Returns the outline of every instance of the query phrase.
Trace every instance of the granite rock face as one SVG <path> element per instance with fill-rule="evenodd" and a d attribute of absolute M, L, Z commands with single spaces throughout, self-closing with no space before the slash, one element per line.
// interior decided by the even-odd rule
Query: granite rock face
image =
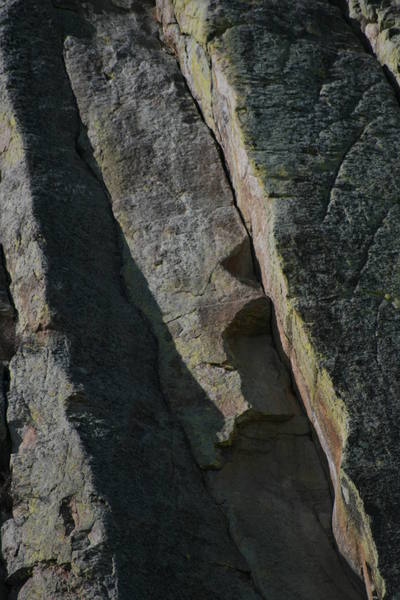
<path fill-rule="evenodd" d="M 1 544 L 0 597 L 8 600 L 127 599 L 352 600 L 364 598 L 363 587 L 336 549 L 334 536 L 347 562 L 366 582 L 368 597 L 395 598 L 400 532 L 397 522 L 399 446 L 397 428 L 399 322 L 397 225 L 399 107 L 375 59 L 368 55 L 336 6 L 326 1 L 159 0 L 158 5 L 148 0 L 7 0 L 0 8 L 0 375 L 0 478 Z M 292 374 L 328 460 L 335 495 L 334 520 L 328 473 L 311 425 L 294 390 Z"/>
<path fill-rule="evenodd" d="M 395 0 L 348 0 L 349 17 L 360 26 L 361 30 L 367 39 L 370 45 L 372 50 L 376 55 L 382 65 L 387 68 L 389 72 L 395 79 L 398 86 L 400 82 L 400 69 L 399 65 L 400 53 L 400 4 Z"/>
<path fill-rule="evenodd" d="M 400 441 L 398 433 L 400 382 L 399 364 L 400 332 L 399 172 L 400 112 L 395 92 L 375 58 L 368 52 L 337 3 L 320 0 L 246 2 L 242 1 L 158 0 L 158 18 L 162 21 L 165 41 L 177 55 L 182 70 L 208 124 L 222 146 L 242 215 L 252 235 L 266 293 L 273 299 L 283 348 L 290 359 L 300 393 L 328 458 L 335 495 L 333 522 L 338 547 L 356 572 L 364 577 L 369 598 L 395 598 L 399 590 L 400 524 L 398 517 Z M 358 3 L 366 9 L 379 6 L 378 2 Z"/>
<path fill-rule="evenodd" d="M 200 117 L 174 59 L 160 46 L 156 24 L 134 4 L 131 15 L 92 10 L 77 14 L 77 22 L 88 21 L 97 34 L 85 37 L 69 34 L 65 41 L 65 64 L 98 169 L 102 175 L 123 240 L 123 274 L 129 297 L 146 317 L 158 342 L 160 383 L 169 407 L 182 425 L 195 460 L 203 472 L 209 494 L 225 514 L 230 533 L 261 598 L 358 597 L 335 553 L 330 523 L 331 503 L 327 484 L 306 419 L 293 392 L 288 371 L 281 362 L 272 340 L 270 304 L 255 276 L 249 237 L 241 220 L 215 142 Z M 198 558 L 189 551 L 196 568 Z"/>

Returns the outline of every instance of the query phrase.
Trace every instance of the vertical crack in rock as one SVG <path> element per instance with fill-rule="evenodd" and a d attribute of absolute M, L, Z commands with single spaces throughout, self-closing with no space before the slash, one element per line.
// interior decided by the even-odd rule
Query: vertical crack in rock
<path fill-rule="evenodd" d="M 398 27 L 400 23 L 398 8 L 395 0 L 390 0 L 386 2 L 376 2 L 369 0 L 364 1 L 356 0 L 333 0 L 340 8 L 346 20 L 359 37 L 366 50 L 377 58 L 383 69 L 384 73 L 398 100 L 400 103 L 400 73 L 398 59 L 400 40 Z"/>
<path fill-rule="evenodd" d="M 236 315 L 223 334 L 228 355 L 231 360 L 235 352 L 235 344 L 237 348 L 236 352 L 244 358 L 241 375 L 244 386 L 246 378 L 249 383 L 257 379 L 257 371 L 261 366 L 266 357 L 259 351 L 259 365 L 251 365 L 254 359 L 254 350 L 248 344 L 240 348 L 240 337 L 249 337 L 253 342 L 254 338 L 272 332 L 273 346 L 290 370 L 293 383 L 295 386 L 295 378 L 290 368 L 290 363 L 281 348 L 281 342 L 277 328 L 273 326 L 274 321 L 273 308 L 268 306 L 269 298 L 260 298 L 249 303 Z M 242 429 L 242 437 L 247 438 L 246 431 L 246 425 L 250 430 L 253 423 L 259 425 L 264 421 L 268 422 L 268 428 L 277 436 L 283 435 L 294 436 L 306 436 L 314 443 L 318 443 L 318 438 L 314 438 L 313 431 L 306 426 L 304 430 L 289 429 L 281 431 L 273 423 L 277 421 L 288 422 L 287 414 L 273 416 L 272 423 L 262 414 L 251 409 L 235 421 L 235 428 L 227 445 L 231 445 L 232 441 L 241 435 Z M 247 225 L 243 214 L 239 207 L 229 168 L 226 162 L 224 151 L 212 128 L 207 126 L 211 136 L 217 148 L 226 178 L 229 183 L 235 207 L 247 234 L 252 258 L 253 272 L 264 292 L 261 272 L 251 234 Z M 234 276 L 240 276 L 241 269 L 234 266 L 237 254 L 235 253 L 222 263 Z M 186 86 L 203 122 L 207 125 L 201 109 L 187 82 Z M 346 155 L 352 147 L 348 147 L 337 169 L 334 179 L 336 181 L 338 173 Z M 322 462 L 326 460 L 323 451 L 319 449 Z M 357 582 L 350 576 L 356 589 L 360 590 Z M 357 135 L 356 142 L 363 135 L 364 129 Z M 235 358 L 227 363 L 231 367 L 235 362 Z M 232 539 L 237 543 L 235 535 L 231 533 Z M 349 574 L 347 568 L 343 563 L 343 569 Z M 325 473 L 329 478 L 329 472 L 327 468 Z M 301 395 L 297 394 L 300 402 L 301 402 Z M 216 493 L 211 487 L 211 494 Z M 321 523 L 322 529 L 327 526 Z M 318 512 L 315 517 L 319 519 Z M 350 146 L 354 146 L 354 140 Z M 337 592 L 340 596 L 340 588 Z"/>
<path fill-rule="evenodd" d="M 249 228 L 244 216 L 238 205 L 237 198 L 228 164 L 226 162 L 223 149 L 213 129 L 208 125 L 201 108 L 191 89 L 188 84 L 186 79 L 184 79 L 186 88 L 191 97 L 199 115 L 204 124 L 206 125 L 218 151 L 218 155 L 227 181 L 229 185 L 236 210 L 244 228 L 247 234 L 247 240 L 240 245 L 240 249 L 245 249 L 250 248 L 253 270 L 252 276 L 256 278 L 257 281 L 264 291 L 260 268 Z M 233 259 L 238 255 L 240 256 L 240 250 L 233 252 L 233 256 L 228 256 L 221 264 L 230 271 L 235 276 L 240 278 L 240 272 L 236 269 L 229 266 L 235 262 Z M 160 42 L 164 43 L 162 37 Z M 169 46 L 165 45 L 166 49 Z M 244 258 L 244 263 L 247 261 Z"/>
<path fill-rule="evenodd" d="M 400 39 L 395 25 L 400 22 L 398 11 L 394 1 L 390 1 L 386 7 L 363 2 L 356 0 L 329 0 L 340 9 L 344 19 L 360 41 L 366 52 L 375 57 L 381 65 L 383 73 L 400 104 L 400 74 L 397 57 L 400 46 Z"/>
<path fill-rule="evenodd" d="M 124 221 L 118 205 L 125 149 L 129 175 L 135 182 L 144 166 L 147 175 L 149 153 L 156 144 L 145 145 L 144 163 L 131 170 L 136 138 L 118 129 L 124 121 L 114 122 L 111 131 L 120 136 L 108 149 L 102 137 L 111 133 L 105 126 L 133 94 L 121 99 L 112 85 L 114 62 L 105 33 L 134 70 L 147 69 L 134 49 L 123 45 L 135 43 L 144 54 L 157 48 L 156 60 L 164 60 L 147 14 L 141 24 L 106 1 L 74 5 L 78 10 L 54 10 L 49 2 L 17 0 L 1 8 L 1 46 L 2 142 L 1 231 L 18 315 L 19 347 L 12 361 L 8 412 L 11 440 L 12 489 L 13 511 L 2 527 L 2 550 L 13 595 L 21 600 L 37 597 L 58 600 L 80 597 L 90 600 L 125 598 L 176 597 L 260 598 L 248 576 L 248 566 L 229 537 L 224 516 L 204 488 L 202 475 L 191 457 L 175 413 L 166 410 L 159 383 L 157 348 L 143 314 L 149 319 L 160 343 L 165 378 L 166 361 L 171 361 L 170 376 L 185 397 L 196 402 L 186 420 L 200 432 L 198 443 L 191 437 L 191 451 L 195 446 L 197 462 L 218 462 L 213 433 L 225 422 L 195 379 L 169 337 L 160 308 L 142 271 L 139 250 L 152 261 L 161 258 L 149 245 L 123 246 L 123 276 L 129 290 L 129 303 L 121 290 L 121 248 L 115 234 L 116 226 L 102 180 L 113 198 L 115 212 L 126 229 L 141 224 L 139 219 Z M 184 296 L 182 305 L 172 307 L 176 314 L 201 300 L 206 310 L 219 310 L 218 298 L 209 298 L 216 276 L 232 285 L 231 276 L 215 259 L 216 247 L 209 247 L 210 270 L 200 274 L 197 282 L 181 281 Z M 216 217 L 209 229 L 221 242 L 224 225 L 229 225 L 229 247 L 216 248 L 222 258 L 234 253 L 245 237 L 229 204 L 218 196 L 226 191 L 226 181 L 210 179 Z M 90 118 L 85 110 L 83 88 L 75 95 L 101 172 L 100 182 L 88 172 L 82 133 L 77 151 L 76 139 L 79 117 L 62 61 L 60 27 L 65 33 L 65 63 L 76 92 L 76 78 L 93 93 Z M 183 93 L 176 116 L 195 142 L 197 135 L 208 153 L 207 133 L 193 128 L 194 109 Z M 173 61 L 167 69 L 157 68 L 158 80 L 148 80 L 158 99 L 158 86 L 175 94 Z M 200 181 L 193 213 L 200 227 L 204 219 L 201 202 L 204 181 Z M 256 285 L 240 287 L 246 300 L 260 295 Z M 85 44 L 107 52 L 102 61 L 85 52 Z M 183 208 L 192 198 L 180 184 L 176 181 Z M 243 300 L 228 300 L 226 321 Z M 168 160 L 172 140 L 162 131 L 166 154 Z M 141 116 L 128 106 L 123 118 Z M 218 364 L 223 349 L 215 347 Z M 127 203 L 135 200 L 127 189 Z M 164 297 L 174 297 L 174 287 Z M 212 434 L 207 431 L 208 422 L 213 424 Z M 78 65 L 72 62 L 78 49 Z M 157 117 L 156 105 L 150 115 Z"/>
<path fill-rule="evenodd" d="M 108 201 L 109 208 L 109 212 L 113 222 L 115 233 L 115 237 L 118 248 L 121 293 L 128 302 L 129 298 L 127 292 L 123 276 L 123 268 L 124 238 L 117 221 L 112 210 L 111 198 L 95 159 L 94 160 L 93 151 L 87 133 L 86 129 L 82 122 L 76 97 L 75 96 L 72 87 L 70 89 L 73 97 L 77 119 L 77 131 L 75 139 L 75 148 L 77 153 L 88 172 L 96 181 L 100 186 Z M 76 13 L 76 3 L 70 7 L 60 6 L 53 3 L 56 8 L 60 8 L 64 10 L 72 10 Z M 69 81 L 68 71 L 66 67 L 64 53 L 62 58 L 65 74 Z M 64 41 L 64 37 L 62 37 L 62 44 Z"/>
<path fill-rule="evenodd" d="M 17 316 L 10 291 L 10 278 L 7 269 L 3 248 L 0 246 L 0 364 L 2 381 L 0 403 L 0 520 L 2 525 L 11 515 L 12 503 L 10 488 L 11 481 L 10 472 L 10 466 L 11 440 L 7 420 L 8 397 L 10 381 L 9 363 L 15 351 L 15 328 Z M 6 600 L 8 592 L 5 583 L 6 577 L 5 566 L 1 560 L 0 575 L 0 596 Z"/>
<path fill-rule="evenodd" d="M 92 149 L 86 133 L 86 129 L 82 122 L 75 96 L 76 108 L 79 119 L 79 132 L 76 139 L 77 152 L 90 173 L 101 185 L 110 203 L 110 210 L 114 220 L 117 238 L 121 253 L 121 283 L 124 295 L 129 301 L 129 294 L 125 285 L 123 263 L 122 259 L 126 241 L 112 210 L 112 198 L 103 180 L 97 164 L 94 158 Z M 253 271 L 249 263 L 249 247 L 252 252 L 252 248 L 247 239 L 242 241 L 238 248 L 234 249 L 231 255 L 222 263 L 225 269 L 239 279 L 252 280 L 254 275 Z M 214 498 L 213 492 L 203 471 L 199 467 L 199 473 L 204 489 L 214 502 L 225 526 L 229 538 L 236 548 L 237 545 L 225 514 Z M 161 353 L 159 339 L 150 324 L 150 330 L 157 349 L 158 378 L 158 387 L 162 395 L 166 409 L 171 415 L 171 407 L 164 392 L 164 388 L 160 371 L 163 360 Z M 241 565 L 232 565 L 221 563 L 221 567 L 236 570 L 244 580 L 248 580 L 250 587 L 263 598 L 265 597 L 252 579 L 251 570 Z M 70 505 L 70 501 L 67 497 L 62 505 L 60 511 L 64 521 L 67 535 L 71 533 L 75 527 Z M 261 329 L 269 322 L 270 314 L 266 300 L 260 299 L 262 304 L 261 315 L 258 324 Z M 186 443 L 186 447 L 196 465 L 197 463 L 196 457 L 192 450 L 192 446 L 184 430 L 182 432 Z M 254 418 L 249 415 L 245 419 L 250 421 Z M 220 155 L 221 162 L 224 166 L 222 153 Z M 229 182 L 228 172 L 225 173 Z M 146 319 L 143 311 L 141 310 L 144 319 Z M 201 114 L 198 108 L 199 117 Z M 217 362 L 216 366 L 220 366 Z"/>
<path fill-rule="evenodd" d="M 374 157 L 394 151 L 381 146 L 382 123 L 391 123 L 393 140 L 399 138 L 391 100 L 377 73 L 326 1 L 286 3 L 277 15 L 276 3 L 218 2 L 157 2 L 167 41 L 176 49 L 191 95 L 173 58 L 161 47 L 150 1 L 128 0 L 13 0 L 0 8 L 0 171 L 0 233 L 16 308 L 18 345 L 11 362 L 7 412 L 11 445 L 12 509 L 2 528 L 2 548 L 9 583 L 16 598 L 111 600 L 130 598 L 303 599 L 355 600 L 361 595 L 341 565 L 333 544 L 329 490 L 311 433 L 273 339 L 272 308 L 255 274 L 258 258 L 264 287 L 275 303 L 277 327 L 307 409 L 327 454 L 335 491 L 335 532 L 340 548 L 354 569 L 383 595 L 390 566 L 379 545 L 379 567 L 374 545 L 381 508 L 370 494 L 372 474 L 387 483 L 387 471 L 375 470 L 383 456 L 377 443 L 372 458 L 365 450 L 365 438 L 378 440 L 374 411 L 367 424 L 360 409 L 365 398 L 365 363 L 376 378 L 367 398 L 378 398 L 388 381 L 385 366 L 396 354 L 394 240 L 386 214 L 397 209 L 390 193 L 381 199 L 375 188 L 391 173 L 396 181 L 396 164 L 366 163 L 350 178 L 349 169 L 366 160 L 365 143 Z M 384 272 L 370 272 L 376 249 L 385 242 Z M 369 339 L 363 363 L 348 360 Z M 391 402 L 381 422 L 396 421 L 395 405 Z M 345 237 L 355 219 L 361 220 L 356 239 Z M 261 100 L 250 94 L 261 76 Z M 379 95 L 379 107 L 371 102 L 371 88 Z M 218 144 L 200 117 L 193 95 Z M 388 398 L 396 398 L 396 385 L 390 386 Z M 321 225 L 327 197 L 330 207 Z M 179 24 L 173 8 L 180 5 Z M 363 130 L 359 143 L 350 143 Z M 294 122 L 286 123 L 288 109 Z"/>

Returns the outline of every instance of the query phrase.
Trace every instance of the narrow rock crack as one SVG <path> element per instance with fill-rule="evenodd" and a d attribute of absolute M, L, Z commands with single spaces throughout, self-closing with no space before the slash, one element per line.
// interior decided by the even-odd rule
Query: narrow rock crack
<path fill-rule="evenodd" d="M 0 442 L 1 451 L 0 458 L 0 525 L 2 525 L 7 519 L 11 517 L 12 505 L 12 499 L 10 491 L 11 481 L 10 459 L 11 455 L 11 437 L 7 419 L 9 387 L 10 387 L 10 377 L 9 362 L 16 351 L 15 342 L 15 331 L 18 315 L 10 290 L 11 280 L 7 267 L 5 254 L 2 246 L 0 246 L 0 268 L 2 271 L 2 279 L 6 289 L 1 291 L 7 296 L 9 308 L 2 306 L 2 314 L 0 317 L 0 326 L 4 327 L 4 323 L 1 323 L 3 315 L 7 318 L 7 313 L 10 313 L 13 325 L 12 340 L 12 347 L 5 348 L 3 339 L 0 350 L 1 354 L 0 360 L 2 372 L 2 394 L 1 419 L 0 428 L 4 428 L 3 438 Z M 1 594 L 1 587 L 4 582 L 5 588 L 4 592 L 7 598 L 11 595 L 14 585 L 10 582 L 7 583 L 7 577 L 6 566 L 1 559 L 0 570 L 0 596 Z"/>
<path fill-rule="evenodd" d="M 86 136 L 86 131 L 80 113 L 78 101 L 72 87 L 67 67 L 63 56 L 63 65 L 70 84 L 70 88 L 74 99 L 78 124 L 78 130 L 75 137 L 76 152 L 90 176 L 94 178 L 101 187 L 108 201 L 109 208 L 114 224 L 119 250 L 121 287 L 123 296 L 128 303 L 132 303 L 123 274 L 124 259 L 123 254 L 123 247 L 126 243 L 117 218 L 114 214 L 111 196 L 100 173 L 97 173 L 80 144 L 81 135 L 85 135 L 85 145 L 90 144 Z M 161 361 L 159 340 L 151 324 L 139 307 L 135 306 L 150 334 L 156 348 L 157 358 L 157 385 L 165 407 L 170 417 L 182 436 L 188 453 L 199 474 L 202 485 L 206 493 L 215 505 L 225 525 L 227 534 L 233 545 L 237 548 L 236 544 L 230 530 L 229 522 L 225 513 L 216 501 L 207 484 L 204 471 L 199 466 L 186 432 L 173 413 L 164 391 L 160 371 Z M 230 566 L 236 571 L 242 574 L 260 597 L 264 598 L 252 579 L 250 570 L 246 571 Z M 229 181 L 228 172 L 224 162 L 220 147 L 215 140 L 225 172 Z M 205 288 L 199 295 L 203 295 L 211 280 L 214 272 L 217 267 L 211 272 Z M 182 314 L 168 322 L 170 323 L 182 316 Z M 174 468 L 174 459 L 171 454 L 171 462 Z M 70 526 L 69 513 L 66 518 Z M 201 117 L 201 110 L 197 107 Z M 226 567 L 228 565 L 220 565 Z"/>

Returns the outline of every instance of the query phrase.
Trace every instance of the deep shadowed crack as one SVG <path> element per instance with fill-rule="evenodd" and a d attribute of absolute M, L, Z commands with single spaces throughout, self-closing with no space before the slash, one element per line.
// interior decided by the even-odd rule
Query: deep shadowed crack
<path fill-rule="evenodd" d="M 7 420 L 8 398 L 10 383 L 10 376 L 9 363 L 16 350 L 15 339 L 15 329 L 18 316 L 10 290 L 11 278 L 7 269 L 5 254 L 2 246 L 0 246 L 0 259 L 1 279 L 4 287 L 3 294 L 7 298 L 8 306 L 2 306 L 2 314 L 0 317 L 0 326 L 3 330 L 1 334 L 6 336 L 5 340 L 1 339 L 0 350 L 1 354 L 0 359 L 2 384 L 1 385 L 2 400 L 1 413 L 0 417 L 2 422 L 0 426 L 4 428 L 5 436 L 0 442 L 0 524 L 2 525 L 5 521 L 11 517 L 12 505 L 12 499 L 10 491 L 11 483 L 10 461 L 11 453 L 11 438 Z M 4 600 L 11 595 L 12 589 L 12 585 L 6 583 L 6 567 L 1 557 L 0 566 L 0 596 L 6 594 Z M 4 589 L 1 588 L 4 582 Z"/>

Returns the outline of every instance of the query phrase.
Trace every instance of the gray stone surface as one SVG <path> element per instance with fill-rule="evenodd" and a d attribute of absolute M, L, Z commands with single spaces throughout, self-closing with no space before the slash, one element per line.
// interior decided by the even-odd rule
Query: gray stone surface
<path fill-rule="evenodd" d="M 65 41 L 65 63 L 91 145 L 125 241 L 124 256 L 133 259 L 148 285 L 138 286 L 137 272 L 128 261 L 122 272 L 130 296 L 147 317 L 158 340 L 161 385 L 169 405 L 181 421 L 199 467 L 214 470 L 207 480 L 210 491 L 227 515 L 231 535 L 245 558 L 259 593 L 268 598 L 357 597 L 334 551 L 330 522 L 331 504 L 326 481 L 305 421 L 300 437 L 290 425 L 286 426 L 287 444 L 280 444 L 280 422 L 305 419 L 291 389 L 288 374 L 278 358 L 271 338 L 269 305 L 254 276 L 248 236 L 240 220 L 215 144 L 198 114 L 175 63 L 160 47 L 155 26 L 146 15 L 141 19 L 136 8 L 130 16 L 91 11 L 79 16 L 91 22 L 97 35 L 84 38 L 71 34 Z M 259 441 L 243 452 L 219 451 L 215 444 L 226 447 L 234 437 L 241 439 L 248 422 L 278 421 L 258 428 Z M 269 486 L 274 487 L 292 510 L 295 504 L 297 519 L 289 518 L 290 509 L 279 509 Z M 297 469 L 299 454 L 303 457 L 308 479 Z M 262 463 L 270 464 L 271 474 L 258 473 Z M 146 43 L 136 33 L 151 27 Z M 248 496 L 255 498 L 259 509 L 249 510 Z M 308 560 L 303 560 L 305 543 L 309 549 Z M 239 468 L 244 455 L 251 457 Z M 280 523 L 274 535 L 272 523 Z"/>
<path fill-rule="evenodd" d="M 349 16 L 355 24 L 359 26 L 362 32 L 366 37 L 373 51 L 382 65 L 387 68 L 389 72 L 394 78 L 398 86 L 400 82 L 400 32 L 399 28 L 400 22 L 400 4 L 395 0 L 347 0 L 349 12 Z"/>
<path fill-rule="evenodd" d="M 157 343 L 139 309 L 130 301 L 121 275 L 122 261 L 121 237 L 103 184 L 91 172 L 84 155 L 87 144 L 63 61 L 63 29 L 70 24 L 71 2 L 65 17 L 48 2 L 14 1 L 1 8 L 1 91 L 3 150 L 1 157 L 1 238 L 11 279 L 11 290 L 18 313 L 17 330 L 18 346 L 10 364 L 11 382 L 8 397 L 8 423 L 12 444 L 12 516 L 2 526 L 2 547 L 7 566 L 8 597 L 21 599 L 178 598 L 258 598 L 244 560 L 228 535 L 225 518 L 208 493 L 180 426 L 168 409 L 159 384 Z M 89 28 L 79 26 L 79 34 L 92 34 Z M 137 286 L 145 283 L 137 271 Z"/>
<path fill-rule="evenodd" d="M 273 342 L 271 306 L 255 276 L 249 237 L 238 213 L 217 147 L 200 117 L 177 66 L 160 43 L 151 3 L 139 1 L 11 0 L 0 7 L 0 203 L 0 236 L 7 273 L 0 270 L 0 360 L 4 360 L 4 399 L 0 408 L 7 409 L 7 422 L 0 428 L 4 479 L 8 474 L 9 435 L 11 446 L 11 504 L 2 501 L 2 552 L 6 570 L 7 598 L 20 600 L 109 599 L 304 599 L 351 600 L 361 597 L 335 551 L 330 522 L 332 508 L 328 485 L 307 421 L 293 392 L 290 377 Z"/>
<path fill-rule="evenodd" d="M 336 3 L 320 0 L 246 2 L 242 1 L 158 0 L 158 18 L 162 21 L 165 42 L 175 51 L 190 88 L 223 149 L 242 213 L 252 236 L 266 291 L 274 302 L 282 344 L 290 360 L 301 395 L 328 459 L 335 493 L 334 529 L 339 548 L 355 571 L 364 576 L 368 597 L 395 598 L 400 586 L 400 523 L 398 518 L 400 441 L 398 436 L 400 381 L 398 357 L 400 348 L 399 251 L 399 153 L 400 111 L 393 89 L 375 58 L 368 52 Z M 391 15 L 398 11 L 393 2 L 384 4 Z"/>

